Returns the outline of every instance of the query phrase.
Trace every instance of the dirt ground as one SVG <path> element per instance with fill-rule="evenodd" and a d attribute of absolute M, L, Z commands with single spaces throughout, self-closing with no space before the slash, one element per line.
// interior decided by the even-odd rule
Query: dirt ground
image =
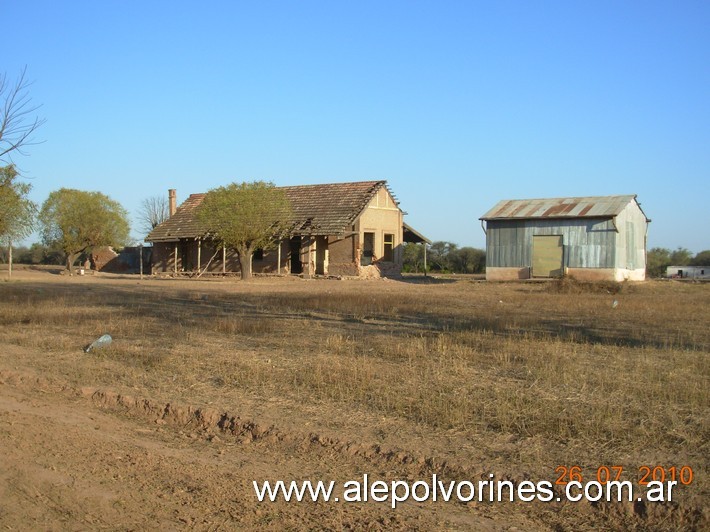
<path fill-rule="evenodd" d="M 360 478 L 364 470 L 384 478 L 390 469 L 372 460 L 295 438 L 291 441 L 248 440 L 174 423 L 159 424 L 160 418 L 137 417 L 116 408 L 118 404 L 97 399 L 93 390 L 66 389 L 32 374 L 3 370 L 0 400 L 0 449 L 4 465 L 0 475 L 0 520 L 6 529 L 171 529 L 187 526 L 199 529 L 363 529 L 396 528 L 433 529 L 441 527 L 486 530 L 501 529 L 500 515 L 487 516 L 461 505 L 402 504 L 395 513 L 382 504 L 257 503 L 251 482 L 255 479 Z M 504 527 L 532 528 L 529 520 L 507 516 Z"/>
<path fill-rule="evenodd" d="M 87 530 L 195 529 L 200 530 L 257 529 L 337 529 L 348 530 L 417 529 L 496 530 L 593 529 L 605 522 L 608 528 L 663 529 L 701 529 L 708 519 L 695 502 L 687 511 L 693 518 L 669 520 L 667 511 L 650 520 L 631 504 L 604 511 L 611 516 L 606 522 L 589 502 L 547 507 L 543 504 L 406 502 L 393 511 L 386 503 L 257 502 L 252 480 L 359 480 L 366 472 L 371 479 L 426 479 L 422 472 L 438 471 L 453 476 L 491 470 L 525 476 L 524 470 L 506 466 L 506 434 L 496 444 L 502 451 L 499 456 L 487 456 L 465 432 L 443 430 L 432 436 L 430 427 L 359 408 L 336 408 L 320 403 L 295 405 L 277 394 L 262 396 L 246 391 L 230 391 L 230 395 L 203 393 L 194 385 L 194 395 L 183 393 L 166 381 L 164 389 L 118 379 L 112 387 L 105 378 L 67 369 L 86 362 L 84 353 L 66 348 L 66 340 L 58 340 L 60 348 L 43 350 L 15 341 L 0 342 L 0 524 L 4 529 Z M 137 285 L 155 295 L 161 291 L 195 291 L 194 281 L 137 280 L 135 276 L 96 276 L 89 279 L 57 275 L 46 271 L 18 270 L 9 286 L 31 285 L 33 290 L 52 290 L 63 287 L 125 290 Z M 318 290 L 341 290 L 340 286 L 384 287 L 388 290 L 417 290 L 416 286 L 381 280 L 375 281 L 300 281 L 297 290 L 308 284 Z M 290 292 L 293 281 L 263 279 L 236 289 L 258 293 Z M 234 289 L 235 284 L 205 281 L 189 299 L 199 301 L 212 294 Z M 470 470 L 458 465 L 471 460 Z M 455 295 L 455 286 L 444 287 Z"/>

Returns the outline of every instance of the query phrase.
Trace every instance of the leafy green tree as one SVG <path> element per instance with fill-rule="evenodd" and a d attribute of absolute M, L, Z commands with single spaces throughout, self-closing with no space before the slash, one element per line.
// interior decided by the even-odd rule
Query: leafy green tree
<path fill-rule="evenodd" d="M 446 271 L 451 271 L 452 267 L 451 260 L 451 254 L 457 250 L 458 248 L 457 244 L 451 242 L 441 241 L 434 241 L 429 248 L 428 260 L 431 270 Z"/>
<path fill-rule="evenodd" d="M 403 270 L 407 272 L 413 272 L 418 273 L 424 271 L 424 244 L 414 243 L 405 243 L 403 246 Z"/>
<path fill-rule="evenodd" d="M 129 225 L 127 213 L 119 203 L 99 192 L 90 192 L 63 188 L 51 193 L 43 205 L 39 216 L 43 241 L 48 246 L 61 249 L 66 257 L 66 267 L 71 272 L 76 259 L 83 253 L 95 247 L 104 246 L 120 247 L 129 240 Z"/>
<path fill-rule="evenodd" d="M 257 181 L 251 182 L 236 183 L 210 190 L 206 195 L 197 212 L 197 219 L 207 235 L 217 243 L 237 252 L 239 259 L 242 280 L 249 280 L 252 275 L 252 258 L 255 250 L 271 248 L 289 233 L 292 223 L 292 211 L 290 203 L 284 191 L 276 187 L 270 182 Z"/>
<path fill-rule="evenodd" d="M 671 264 L 671 251 L 665 248 L 656 247 L 651 249 L 647 253 L 647 266 L 646 268 L 648 276 L 653 278 L 665 275 L 667 267 Z"/>
<path fill-rule="evenodd" d="M 59 265 L 65 262 L 63 254 L 60 250 L 48 247 L 41 243 L 33 243 L 30 247 L 17 253 L 17 262 L 24 264 L 36 264 Z"/>
<path fill-rule="evenodd" d="M 18 174 L 14 165 L 0 167 L 0 240 L 7 244 L 9 269 L 7 274 L 12 275 L 12 250 L 13 242 L 29 236 L 33 230 L 37 208 L 36 204 L 29 200 L 27 196 L 31 188 L 29 184 L 17 181 Z"/>
<path fill-rule="evenodd" d="M 696 256 L 691 260 L 691 265 L 698 266 L 710 266 L 710 250 L 705 250 L 696 254 Z"/>
<path fill-rule="evenodd" d="M 37 208 L 27 197 L 31 189 L 31 185 L 17 181 L 18 174 L 14 165 L 0 167 L 0 237 L 12 239 L 21 239 L 30 235 L 34 226 L 34 218 Z"/>
<path fill-rule="evenodd" d="M 450 265 L 451 270 L 457 273 L 481 273 L 485 271 L 486 258 L 486 254 L 484 250 L 478 249 L 471 247 L 462 247 L 449 253 L 447 259 Z"/>
<path fill-rule="evenodd" d="M 692 254 L 687 248 L 679 247 L 671 253 L 670 256 L 671 265 L 690 265 L 693 258 Z"/>

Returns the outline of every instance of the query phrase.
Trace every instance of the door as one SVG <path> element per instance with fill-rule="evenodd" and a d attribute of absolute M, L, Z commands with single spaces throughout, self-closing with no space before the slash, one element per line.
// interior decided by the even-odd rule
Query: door
<path fill-rule="evenodd" d="M 532 263 L 532 277 L 561 277 L 563 274 L 563 239 L 562 235 L 534 235 L 533 240 Z"/>

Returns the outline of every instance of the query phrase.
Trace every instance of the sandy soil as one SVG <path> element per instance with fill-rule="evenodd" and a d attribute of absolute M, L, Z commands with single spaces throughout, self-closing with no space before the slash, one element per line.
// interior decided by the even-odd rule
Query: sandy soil
<path fill-rule="evenodd" d="M 299 433 L 275 438 L 238 435 L 189 422 L 184 409 L 171 417 L 155 405 L 146 408 L 109 391 L 90 388 L 76 389 L 25 369 L 8 368 L 4 363 L 0 373 L 0 451 L 4 465 L 0 473 L 0 522 L 8 529 L 168 529 L 190 526 L 199 529 L 247 528 L 332 528 L 361 529 L 399 528 L 416 529 L 451 528 L 486 530 L 538 528 L 523 517 L 502 516 L 490 508 L 478 510 L 472 505 L 405 503 L 394 512 L 383 504 L 321 503 L 258 503 L 251 482 L 256 479 L 359 479 L 364 472 L 386 479 L 394 465 L 321 443 L 304 440 Z M 7 346 L 17 356 L 22 348 Z"/>

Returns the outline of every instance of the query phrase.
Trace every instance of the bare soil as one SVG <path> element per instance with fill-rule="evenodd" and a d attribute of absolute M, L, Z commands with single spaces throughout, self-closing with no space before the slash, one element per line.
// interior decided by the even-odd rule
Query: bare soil
<path fill-rule="evenodd" d="M 467 278 L 345 281 L 263 278 L 252 281 L 147 279 L 121 275 L 63 276 L 55 271 L 19 269 L 0 288 L 0 522 L 6 529 L 338 529 L 583 530 L 587 529 L 700 530 L 707 528 L 708 380 L 710 286 L 663 283 L 588 289 L 535 284 L 488 284 Z M 642 465 L 692 466 L 696 477 L 674 503 L 653 505 L 568 503 L 403 503 L 394 511 L 385 503 L 257 502 L 252 480 L 320 480 L 381 479 L 427 480 L 434 473 L 445 479 L 476 481 L 480 478 L 554 480 L 556 466 L 579 464 L 587 470 L 620 463 L 630 472 Z M 107 331 L 115 337 L 111 348 L 85 354 L 81 347 Z M 629 371 L 625 378 L 614 377 L 621 367 Z"/>

